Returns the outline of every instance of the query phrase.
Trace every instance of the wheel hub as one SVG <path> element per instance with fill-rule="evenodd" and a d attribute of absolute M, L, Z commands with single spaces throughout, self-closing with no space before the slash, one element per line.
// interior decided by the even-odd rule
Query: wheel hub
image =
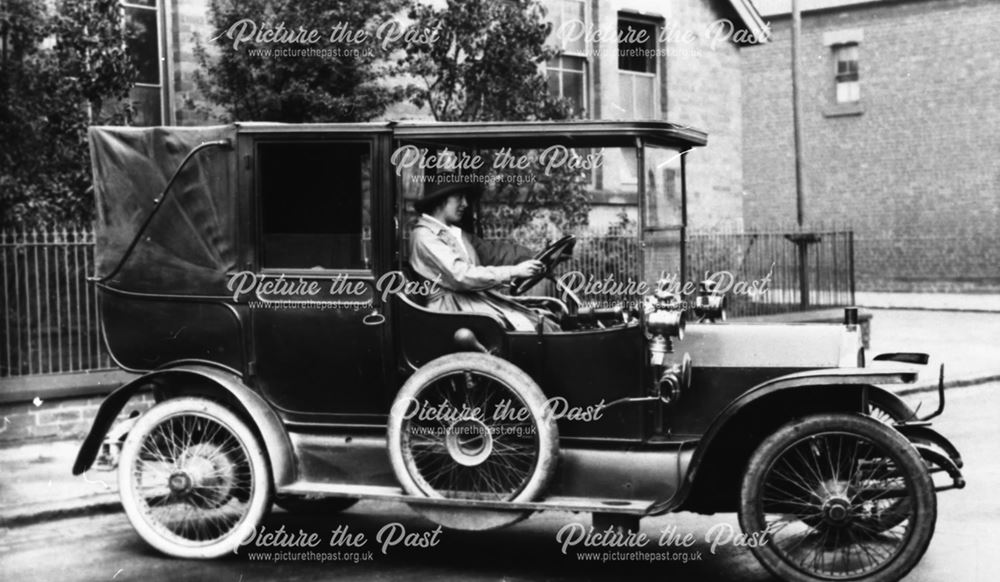
<path fill-rule="evenodd" d="M 206 443 L 200 443 L 190 447 L 181 458 L 180 469 L 171 474 L 168 483 L 171 492 L 177 495 L 187 495 L 199 505 L 217 507 L 225 504 L 234 490 L 236 478 L 235 466 L 230 458 L 215 445 Z"/>
<path fill-rule="evenodd" d="M 448 427 L 445 440 L 446 449 L 453 460 L 461 465 L 472 467 L 480 464 L 491 455 L 493 448 L 493 438 L 491 432 L 484 422 L 475 418 L 460 419 Z"/>
<path fill-rule="evenodd" d="M 824 502 L 822 508 L 823 517 L 829 523 L 835 525 L 845 525 L 851 516 L 849 500 L 845 496 L 837 495 L 827 498 Z"/>
<path fill-rule="evenodd" d="M 193 488 L 193 480 L 189 474 L 185 471 L 179 471 L 171 474 L 168 480 L 168 486 L 172 494 L 181 495 L 190 492 Z"/>

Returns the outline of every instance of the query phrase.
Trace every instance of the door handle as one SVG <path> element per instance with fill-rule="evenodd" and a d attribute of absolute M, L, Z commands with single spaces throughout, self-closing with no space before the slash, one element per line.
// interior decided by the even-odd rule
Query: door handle
<path fill-rule="evenodd" d="M 386 318 L 377 308 L 374 308 L 371 313 L 367 314 L 362 320 L 363 324 L 371 326 L 380 325 L 385 322 Z"/>

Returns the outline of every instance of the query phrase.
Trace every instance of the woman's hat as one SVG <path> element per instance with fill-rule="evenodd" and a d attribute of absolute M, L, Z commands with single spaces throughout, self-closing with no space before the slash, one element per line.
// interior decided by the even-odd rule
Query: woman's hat
<path fill-rule="evenodd" d="M 432 209 L 438 202 L 452 195 L 464 194 L 471 203 L 471 198 L 479 194 L 478 188 L 471 184 L 445 184 L 425 187 L 422 197 L 413 202 L 414 207 L 418 212 L 425 213 Z"/>

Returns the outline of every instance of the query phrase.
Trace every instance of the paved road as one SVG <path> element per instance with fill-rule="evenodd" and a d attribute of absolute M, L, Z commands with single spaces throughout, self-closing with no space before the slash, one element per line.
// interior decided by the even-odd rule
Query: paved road
<path fill-rule="evenodd" d="M 555 533 L 568 522 L 589 525 L 589 517 L 569 514 L 543 514 L 503 531 L 473 534 L 442 531 L 434 548 L 390 548 L 384 556 L 373 539 L 385 524 L 398 521 L 410 533 L 428 533 L 434 528 L 401 505 L 364 503 L 339 516 L 302 518 L 275 512 L 264 525 L 268 528 L 321 533 L 326 540 L 331 529 L 346 525 L 352 533 L 364 532 L 370 538 L 364 549 L 374 551 L 371 561 L 292 562 L 252 561 L 246 554 L 208 562 L 171 560 L 156 553 L 140 542 L 122 514 L 66 520 L 0 531 L 0 579 L 9 580 L 203 580 L 217 582 L 283 579 L 295 581 L 338 579 L 414 580 L 429 578 L 449 580 L 519 580 L 620 579 L 627 573 L 628 579 L 765 581 L 771 579 L 746 549 L 726 545 L 713 556 L 703 538 L 710 528 L 721 523 L 736 524 L 734 515 L 706 516 L 674 514 L 643 522 L 643 531 L 655 539 L 664 528 L 674 526 L 680 534 L 691 532 L 699 542 L 687 549 L 689 558 L 700 552 L 701 560 L 677 561 L 589 563 L 560 553 Z M 957 443 L 967 461 L 968 489 L 939 496 L 939 517 L 935 537 L 925 558 L 907 580 L 926 582 L 945 580 L 955 582 L 996 580 L 996 557 L 1000 542 L 1000 382 L 957 390 L 950 394 L 948 410 L 937 426 Z M 345 551 L 345 548 L 316 548 L 325 551 Z"/>
<path fill-rule="evenodd" d="M 927 372 L 936 380 L 938 362 L 946 364 L 946 378 L 954 379 L 1000 375 L 1000 313 L 967 313 L 932 311 L 898 310 L 871 310 L 873 314 L 871 354 L 895 351 L 926 352 L 933 358 Z"/>

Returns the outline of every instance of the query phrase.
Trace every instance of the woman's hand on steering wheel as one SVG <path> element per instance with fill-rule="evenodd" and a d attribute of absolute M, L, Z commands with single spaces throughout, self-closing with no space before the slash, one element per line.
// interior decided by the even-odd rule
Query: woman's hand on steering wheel
<path fill-rule="evenodd" d="M 540 261 L 536 259 L 530 259 L 525 261 L 524 261 L 515 266 L 514 278 L 517 279 L 528 278 L 544 272 L 545 268 L 544 264 Z"/>
<path fill-rule="evenodd" d="M 515 278 L 511 284 L 511 294 L 517 296 L 523 294 L 552 272 L 553 268 L 561 262 L 569 258 L 575 245 L 576 239 L 574 235 L 568 235 L 553 243 L 537 254 L 532 260 L 521 263 L 518 267 L 534 261 L 540 263 L 542 268 L 536 272 L 522 278 Z"/>

